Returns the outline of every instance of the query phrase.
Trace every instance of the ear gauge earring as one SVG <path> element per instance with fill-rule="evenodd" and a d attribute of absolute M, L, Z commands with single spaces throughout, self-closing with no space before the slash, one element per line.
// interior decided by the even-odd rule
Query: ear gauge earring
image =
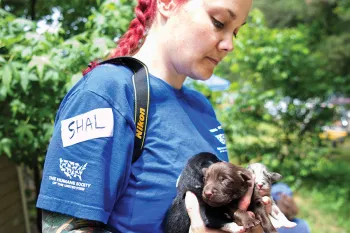
<path fill-rule="evenodd" d="M 149 29 L 150 28 L 146 27 L 143 33 L 143 37 L 139 40 L 138 45 L 138 49 L 140 49 L 144 42 L 148 34 L 149 30 Z"/>

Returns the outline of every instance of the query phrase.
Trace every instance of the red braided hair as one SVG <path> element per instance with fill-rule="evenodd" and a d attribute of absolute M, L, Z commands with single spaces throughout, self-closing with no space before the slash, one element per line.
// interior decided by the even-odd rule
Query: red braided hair
<path fill-rule="evenodd" d="M 152 24 L 155 17 L 157 8 L 156 9 L 157 0 L 138 0 L 138 4 L 135 8 L 135 13 L 136 17 L 130 23 L 130 25 L 126 33 L 118 40 L 117 44 L 117 48 L 111 52 L 110 57 L 111 58 L 130 55 L 136 53 L 142 45 L 146 36 L 146 33 Z M 90 63 L 88 68 L 83 71 L 84 75 L 90 71 L 95 67 L 98 66 L 98 62 L 94 61 Z M 178 3 L 181 4 L 189 0 L 178 0 Z"/>
<path fill-rule="evenodd" d="M 117 41 L 118 47 L 111 53 L 110 57 L 126 56 L 134 53 L 138 50 L 142 42 L 145 37 L 146 32 L 150 26 L 151 26 L 156 13 L 156 0 L 139 0 L 137 5 L 135 9 L 135 13 L 136 17 L 131 22 L 129 28 L 125 34 Z"/>

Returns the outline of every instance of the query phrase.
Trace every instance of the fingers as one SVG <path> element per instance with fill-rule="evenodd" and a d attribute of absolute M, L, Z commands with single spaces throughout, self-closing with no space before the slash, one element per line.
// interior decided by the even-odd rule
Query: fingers
<path fill-rule="evenodd" d="M 240 199 L 238 206 L 239 209 L 243 210 L 247 210 L 250 204 L 255 182 L 255 174 L 251 173 L 251 177 L 252 177 L 250 181 L 249 180 L 249 185 L 247 193 Z"/>
<path fill-rule="evenodd" d="M 185 201 L 186 209 L 191 221 L 191 226 L 190 233 L 191 232 L 195 232 L 197 231 L 192 231 L 191 229 L 198 229 L 203 228 L 204 224 L 204 223 L 200 215 L 199 206 L 199 205 L 196 195 L 191 192 L 186 192 Z"/>
<path fill-rule="evenodd" d="M 264 196 L 263 198 L 262 196 L 262 200 L 265 205 L 266 211 L 269 215 L 272 211 L 272 204 L 271 200 L 268 196 Z"/>
<path fill-rule="evenodd" d="M 255 218 L 255 214 L 251 211 L 247 211 L 247 213 L 248 213 L 250 217 Z"/>

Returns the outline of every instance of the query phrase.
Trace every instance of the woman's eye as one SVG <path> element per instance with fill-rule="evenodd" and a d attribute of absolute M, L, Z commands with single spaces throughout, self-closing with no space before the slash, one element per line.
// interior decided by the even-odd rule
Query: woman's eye
<path fill-rule="evenodd" d="M 212 17 L 212 19 L 213 23 L 216 28 L 220 29 L 224 28 L 224 24 Z"/>

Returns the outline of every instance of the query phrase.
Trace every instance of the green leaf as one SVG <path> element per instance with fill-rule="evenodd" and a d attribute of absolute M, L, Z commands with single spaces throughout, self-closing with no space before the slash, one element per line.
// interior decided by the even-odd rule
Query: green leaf
<path fill-rule="evenodd" d="M 10 89 L 10 85 L 12 80 L 12 70 L 10 65 L 9 63 L 5 65 L 3 70 L 2 81 L 3 85 L 9 90 Z"/>
<path fill-rule="evenodd" d="M 43 77 L 44 69 L 45 65 L 49 65 L 50 61 L 48 56 L 42 55 L 44 56 L 33 56 L 30 62 L 29 61 L 28 67 L 31 68 L 35 67 L 37 70 L 38 75 L 39 79 L 42 79 Z"/>
<path fill-rule="evenodd" d="M 49 70 L 45 73 L 44 79 L 45 81 L 50 80 L 57 82 L 59 79 L 59 73 L 56 71 L 51 69 Z"/>
<path fill-rule="evenodd" d="M 22 141 L 26 140 L 26 142 L 31 141 L 35 138 L 34 137 L 32 130 L 36 128 L 36 127 L 30 124 L 28 124 L 24 122 L 20 123 L 22 124 L 17 125 L 19 126 L 15 129 L 15 132 L 17 135 L 20 141 Z"/>
<path fill-rule="evenodd" d="M 38 81 L 39 80 L 38 76 L 34 73 L 32 72 L 33 73 L 29 73 L 28 78 L 28 80 L 33 81 Z"/>
<path fill-rule="evenodd" d="M 30 47 L 27 47 L 23 49 L 21 53 L 21 56 L 24 58 L 30 57 L 32 55 L 33 51 L 34 50 Z"/>
<path fill-rule="evenodd" d="M 10 159 L 12 157 L 11 148 L 11 141 L 12 143 L 11 139 L 8 138 L 4 138 L 0 140 L 0 155 L 1 155 L 3 151 Z"/>
<path fill-rule="evenodd" d="M 11 68 L 13 79 L 14 80 L 20 80 L 20 75 L 18 71 L 17 67 L 20 67 L 20 63 L 18 62 L 12 62 L 11 64 Z"/>
<path fill-rule="evenodd" d="M 7 95 L 7 90 L 5 86 L 1 85 L 0 86 L 0 101 L 4 101 Z"/>
<path fill-rule="evenodd" d="M 66 88 L 68 90 L 76 83 L 82 78 L 82 73 L 80 72 L 75 74 L 74 74 L 71 79 L 69 83 L 67 83 Z"/>
<path fill-rule="evenodd" d="M 20 84 L 23 90 L 24 91 L 26 92 L 28 87 L 29 81 L 29 75 L 27 71 L 25 70 L 24 70 L 20 72 Z"/>

